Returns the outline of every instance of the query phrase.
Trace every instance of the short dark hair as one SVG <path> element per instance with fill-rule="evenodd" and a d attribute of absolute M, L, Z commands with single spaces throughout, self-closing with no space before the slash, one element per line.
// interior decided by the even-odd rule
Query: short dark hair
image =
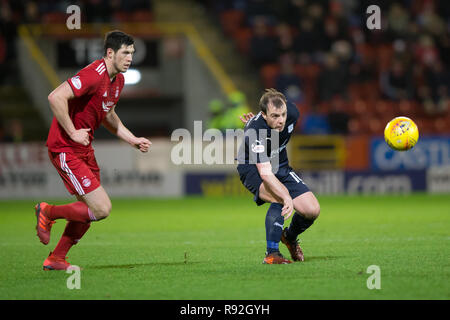
<path fill-rule="evenodd" d="M 284 106 L 282 105 L 287 103 L 287 102 L 286 98 L 283 93 L 280 92 L 272 88 L 269 89 L 265 89 L 265 93 L 262 96 L 259 103 L 259 106 L 261 110 L 264 114 L 267 114 L 267 107 L 270 103 L 277 108 Z"/>
<path fill-rule="evenodd" d="M 117 52 L 124 44 L 127 46 L 134 45 L 134 38 L 129 35 L 125 33 L 118 30 L 108 32 L 105 36 L 104 43 L 104 56 L 108 55 L 107 54 L 107 49 L 109 48 L 113 49 L 114 52 Z"/>

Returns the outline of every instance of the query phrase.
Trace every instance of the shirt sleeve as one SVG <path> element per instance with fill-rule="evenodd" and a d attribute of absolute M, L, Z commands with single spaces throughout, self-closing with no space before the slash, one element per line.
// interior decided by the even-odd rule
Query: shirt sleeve
<path fill-rule="evenodd" d="M 291 118 L 292 119 L 287 119 L 295 122 L 299 119 L 300 115 L 300 113 L 296 105 L 293 103 L 289 101 L 288 100 L 287 105 L 289 118 Z"/>
<path fill-rule="evenodd" d="M 83 69 L 74 76 L 68 79 L 67 81 L 71 87 L 75 97 L 78 97 L 95 93 L 96 90 L 101 78 L 95 71 L 88 69 Z"/>

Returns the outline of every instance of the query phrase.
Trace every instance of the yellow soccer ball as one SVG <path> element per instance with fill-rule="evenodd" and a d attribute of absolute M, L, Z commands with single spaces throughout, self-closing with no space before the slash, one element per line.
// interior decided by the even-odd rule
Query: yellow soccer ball
<path fill-rule="evenodd" d="M 388 145 L 393 149 L 399 151 L 405 151 L 410 149 L 414 147 L 417 142 L 419 138 L 419 133 L 417 125 L 408 117 L 401 116 L 395 118 L 388 123 L 385 128 L 384 135 L 385 140 Z"/>

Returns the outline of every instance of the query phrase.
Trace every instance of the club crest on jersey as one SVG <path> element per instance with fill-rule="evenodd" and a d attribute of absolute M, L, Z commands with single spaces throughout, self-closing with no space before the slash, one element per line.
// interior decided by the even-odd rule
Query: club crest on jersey
<path fill-rule="evenodd" d="M 289 125 L 288 129 L 288 133 L 291 133 L 293 131 L 294 125 L 295 124 L 290 124 L 292 125 Z"/>
<path fill-rule="evenodd" d="M 252 144 L 251 148 L 254 153 L 260 153 L 264 152 L 265 148 L 264 149 L 264 145 L 262 145 L 260 141 L 256 140 L 254 141 L 256 142 Z"/>
<path fill-rule="evenodd" d="M 114 102 L 113 101 L 109 101 L 105 103 L 106 102 L 102 101 L 102 105 L 103 111 L 108 112 L 109 112 L 111 108 L 114 104 Z"/>
<path fill-rule="evenodd" d="M 76 76 L 71 78 L 71 81 L 75 88 L 79 90 L 82 86 L 81 81 L 79 76 Z"/>
<path fill-rule="evenodd" d="M 116 87 L 115 96 L 115 98 L 117 98 L 119 94 L 119 87 Z"/>
<path fill-rule="evenodd" d="M 91 184 L 91 180 L 88 178 L 84 178 L 86 179 L 83 179 L 82 183 L 85 188 L 88 188 Z"/>

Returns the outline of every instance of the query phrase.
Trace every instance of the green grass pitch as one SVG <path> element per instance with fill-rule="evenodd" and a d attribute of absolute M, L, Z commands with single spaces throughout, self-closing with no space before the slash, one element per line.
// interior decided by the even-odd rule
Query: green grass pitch
<path fill-rule="evenodd" d="M 81 267 L 81 288 L 69 290 L 66 285 L 69 275 L 63 271 L 43 272 L 42 262 L 58 242 L 66 221 L 60 220 L 54 225 L 50 244 L 44 247 L 35 235 L 34 201 L 0 201 L 0 299 L 165 299 L 169 300 L 204 299 L 296 300 L 301 299 L 450 299 L 450 245 L 450 195 L 415 194 L 390 196 L 319 196 L 321 215 L 312 227 L 300 236 L 306 262 L 284 265 L 265 265 L 261 264 L 265 250 L 265 235 L 264 222 L 267 206 L 257 207 L 250 197 L 211 198 L 191 197 L 180 199 L 113 199 L 113 211 L 108 219 L 93 224 L 87 234 L 68 254 L 70 263 Z M 366 282 L 370 275 L 366 270 L 372 264 L 380 267 L 381 289 L 368 290 Z M 288 250 L 280 243 L 281 252 L 288 256 Z M 58 204 L 70 202 L 58 200 Z"/>

